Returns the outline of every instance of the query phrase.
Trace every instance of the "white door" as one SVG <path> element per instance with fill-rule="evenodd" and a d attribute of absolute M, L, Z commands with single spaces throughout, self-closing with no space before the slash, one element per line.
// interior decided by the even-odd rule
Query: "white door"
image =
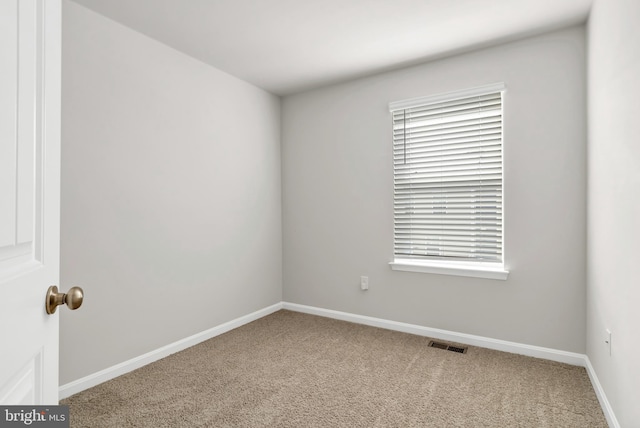
<path fill-rule="evenodd" d="M 61 9 L 60 0 L 0 0 L 0 297 L 0 404 L 49 405 L 58 404 L 58 312 L 49 316 L 45 310 L 45 295 L 49 286 L 58 284 L 59 274 L 60 150 L 60 51 Z"/>

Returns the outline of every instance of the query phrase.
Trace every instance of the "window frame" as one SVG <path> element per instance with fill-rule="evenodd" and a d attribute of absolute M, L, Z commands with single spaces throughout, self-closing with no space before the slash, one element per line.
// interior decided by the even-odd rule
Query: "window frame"
<path fill-rule="evenodd" d="M 505 216 L 504 181 L 504 119 L 506 86 L 503 82 L 471 88 L 393 102 L 389 103 L 389 110 L 392 116 L 394 111 L 403 110 L 427 105 L 447 102 L 470 97 L 487 95 L 501 92 L 501 108 L 502 112 L 501 127 L 502 134 L 501 145 L 501 190 L 502 194 L 501 207 L 502 211 L 501 252 L 501 261 L 497 262 L 477 260 L 463 260 L 457 259 L 451 260 L 426 256 L 418 258 L 403 258 L 396 255 L 395 246 L 396 242 L 395 211 L 393 216 L 394 222 L 393 230 L 394 234 L 392 250 L 393 259 L 389 264 L 392 270 L 425 273 L 504 280 L 508 278 L 509 271 L 505 267 L 505 235 L 504 222 Z M 396 171 L 394 166 L 392 179 L 396 180 Z M 394 185 L 394 196 L 396 190 Z"/>

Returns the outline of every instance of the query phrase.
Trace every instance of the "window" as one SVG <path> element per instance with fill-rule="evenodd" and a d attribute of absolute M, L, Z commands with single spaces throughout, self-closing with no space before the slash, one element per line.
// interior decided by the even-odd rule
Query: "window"
<path fill-rule="evenodd" d="M 394 260 L 391 264 L 393 269 L 504 279 L 508 274 L 503 265 L 503 231 L 502 117 L 504 85 L 498 84 L 474 89 L 390 103 L 393 120 L 394 198 Z"/>

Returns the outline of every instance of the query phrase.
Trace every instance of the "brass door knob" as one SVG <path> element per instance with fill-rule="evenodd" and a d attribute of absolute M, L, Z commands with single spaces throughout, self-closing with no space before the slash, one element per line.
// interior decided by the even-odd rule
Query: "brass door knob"
<path fill-rule="evenodd" d="M 82 305 L 83 299 L 83 290 L 79 287 L 72 287 L 66 294 L 59 292 L 57 286 L 50 286 L 46 295 L 45 306 L 47 314 L 52 314 L 56 312 L 58 305 L 66 304 L 72 311 L 78 308 Z"/>

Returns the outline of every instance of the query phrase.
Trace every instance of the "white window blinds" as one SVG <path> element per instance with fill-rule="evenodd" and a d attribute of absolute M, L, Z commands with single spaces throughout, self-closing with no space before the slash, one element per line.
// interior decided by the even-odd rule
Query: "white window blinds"
<path fill-rule="evenodd" d="M 502 263 L 502 100 L 504 86 L 500 84 L 461 92 L 399 102 L 390 104 L 393 120 L 394 192 L 394 254 L 396 259 L 431 259 L 497 262 Z"/>

